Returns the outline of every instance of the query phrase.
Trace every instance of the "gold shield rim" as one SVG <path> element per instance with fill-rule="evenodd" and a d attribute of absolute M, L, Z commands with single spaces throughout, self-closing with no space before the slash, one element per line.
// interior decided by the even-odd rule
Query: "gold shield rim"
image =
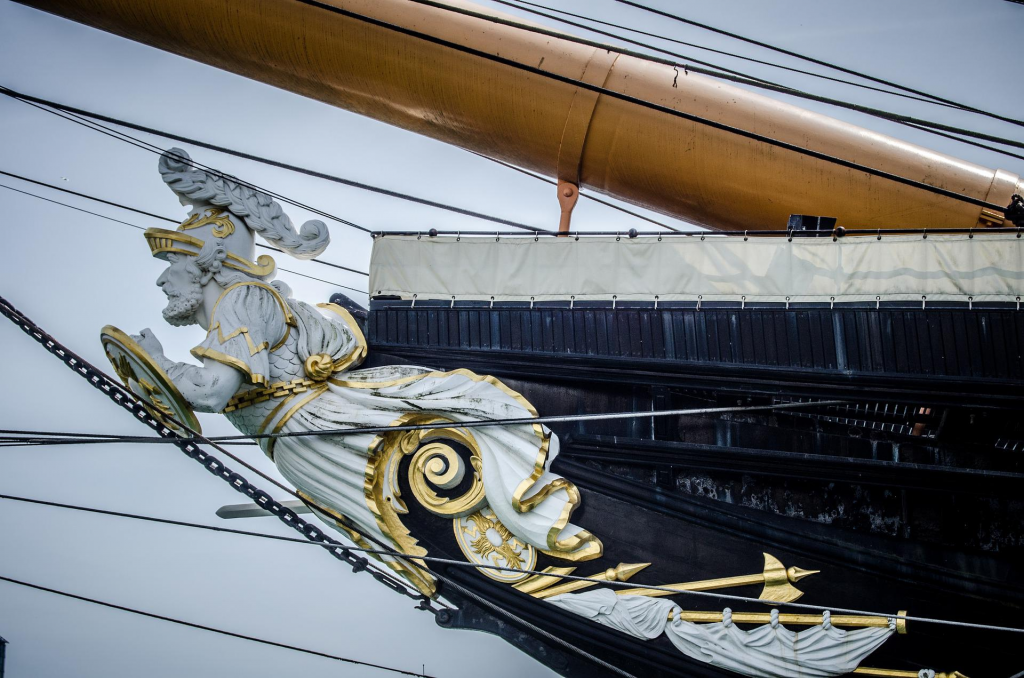
<path fill-rule="evenodd" d="M 107 345 L 115 345 L 127 352 L 141 364 L 159 382 L 156 386 L 164 396 L 170 399 L 182 425 L 198 434 L 202 433 L 201 426 L 192 407 L 180 392 L 166 373 L 140 345 L 125 332 L 113 325 L 106 325 L 101 329 L 100 338 L 104 351 L 113 366 L 113 361 L 107 349 Z M 165 421 L 168 426 L 175 429 L 180 427 Z M 125 383 L 125 387 L 132 391 L 129 384 Z M 135 394 L 138 398 L 143 399 L 139 394 Z M 162 419 L 158 413 L 153 414 Z"/>

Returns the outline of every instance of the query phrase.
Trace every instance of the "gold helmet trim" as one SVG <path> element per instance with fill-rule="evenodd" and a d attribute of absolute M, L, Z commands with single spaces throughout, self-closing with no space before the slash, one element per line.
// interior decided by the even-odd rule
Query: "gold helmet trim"
<path fill-rule="evenodd" d="M 180 232 L 157 228 L 149 228 L 143 233 L 149 245 L 153 256 L 165 259 L 162 255 L 171 253 L 197 256 L 205 244 L 203 240 Z M 254 263 L 228 251 L 224 265 L 232 269 L 258 277 L 266 277 L 275 271 L 276 263 L 270 255 L 260 255 Z"/>

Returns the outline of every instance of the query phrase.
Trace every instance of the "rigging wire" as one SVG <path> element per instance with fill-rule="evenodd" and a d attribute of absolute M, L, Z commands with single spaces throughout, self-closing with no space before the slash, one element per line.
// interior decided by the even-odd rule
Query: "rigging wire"
<path fill-rule="evenodd" d="M 48 183 L 10 172 L 6 172 L 0 169 L 1 174 L 49 188 L 65 193 L 106 205 L 110 205 L 129 212 L 133 212 L 170 222 L 175 224 L 180 223 L 177 219 L 173 219 L 168 216 L 164 216 L 156 214 L 118 203 L 116 203 L 82 193 L 78 193 L 77 191 L 50 183 Z M 305 260 L 335 268 L 339 268 L 353 273 L 357 273 L 361 276 L 365 276 L 369 277 L 371 275 L 367 271 L 356 268 L 350 268 L 347 266 L 343 266 L 339 263 L 335 263 L 324 259 L 315 258 Z M 256 243 L 256 247 L 262 248 L 265 250 L 270 250 L 287 254 L 284 250 L 268 245 L 261 243 Z M 33 196 L 36 194 L 28 194 L 27 195 Z M 56 203 L 59 205 L 63 205 L 63 203 Z M 71 207 L 69 204 L 64 206 Z"/>
<path fill-rule="evenodd" d="M 843 108 L 893 122 L 918 125 L 928 132 L 934 129 L 961 134 L 992 142 L 1024 148 L 1024 142 L 982 133 L 857 104 L 841 100 L 814 94 L 767 80 L 757 79 L 744 73 L 738 78 L 733 76 L 708 72 L 682 64 L 640 53 L 636 53 L 605 45 L 604 47 L 632 56 L 675 67 L 681 66 L 685 69 L 722 79 L 795 97 Z M 686 56 L 613 33 L 604 31 L 502 0 L 494 0 L 495 2 L 572 26 L 627 42 L 658 52 L 686 60 Z M 1016 158 L 1021 157 L 995 147 L 980 146 L 990 151 Z M 573 16 L 582 16 L 527 2 L 522 3 Z M 567 35 L 566 40 L 588 44 L 592 42 Z M 430 4 L 433 0 L 410 0 Z M 522 25 L 525 30 L 535 30 L 528 26 Z M 952 108 L 957 108 L 947 104 L 939 104 Z M 635 30 L 625 27 L 618 27 L 627 30 Z M 585 17 L 581 17 L 591 21 L 596 21 Z M 520 3 L 524 0 L 513 0 Z M 506 22 L 517 26 L 514 22 Z"/>
<path fill-rule="evenodd" d="M 642 588 L 700 597 L 713 598 L 765 605 L 788 606 L 816 611 L 884 617 L 911 621 L 1016 633 L 1024 633 L 1024 628 L 1020 628 L 907 615 L 903 615 L 855 609 L 830 607 L 789 601 L 776 601 L 711 591 L 682 590 L 665 585 L 641 584 L 637 582 L 608 580 L 591 577 L 515 568 L 487 563 L 477 563 L 430 556 L 416 556 L 420 560 L 450 566 L 478 570 L 482 569 L 541 576 L 568 581 L 594 582 L 603 586 L 622 588 Z M 143 521 L 299 544 L 331 548 L 330 544 L 319 543 L 297 538 L 162 518 L 10 495 L 0 494 L 0 499 Z M 348 546 L 349 550 L 376 555 L 395 556 L 395 551 Z"/>
<path fill-rule="evenodd" d="M 400 199 L 418 203 L 464 215 L 498 223 L 502 223 L 529 231 L 542 233 L 549 232 L 532 226 L 455 206 L 425 199 L 372 185 L 263 157 L 131 122 L 34 96 L 9 90 L 19 98 L 41 104 L 67 112 L 117 125 L 230 155 L 255 162 Z M 581 191 L 580 196 L 634 217 L 671 230 L 673 227 L 587 193 Z M 503 161 L 472 151 L 467 152 L 552 185 L 558 185 L 555 181 Z M 66 190 L 59 187 L 50 186 L 59 190 Z"/>
<path fill-rule="evenodd" d="M 629 0 L 614 0 L 617 2 L 683 23 L 697 27 L 780 53 L 884 85 L 890 87 L 921 96 L 978 114 L 1020 126 L 1024 126 L 1024 121 L 1018 120 L 980 109 L 890 81 L 847 68 L 782 48 L 673 14 Z"/>
<path fill-rule="evenodd" d="M 1017 154 L 969 139 L 963 138 L 950 133 L 944 132 L 937 128 L 928 127 L 909 121 L 895 121 L 902 125 L 968 145 L 976 147 L 1009 157 L 1021 160 L 1024 160 L 1024 155 Z M 1024 147 L 1024 144 L 1012 144 L 1016 146 Z"/>
<path fill-rule="evenodd" d="M 846 400 L 828 400 L 813 402 L 790 402 L 765 405 L 709 408 L 697 408 L 636 412 L 599 413 L 576 415 L 563 415 L 460 421 L 454 420 L 435 423 L 342 428 L 262 434 L 185 438 L 185 442 L 220 442 L 309 437 L 328 437 L 455 428 L 475 428 L 517 425 L 530 425 L 587 421 L 603 421 L 673 416 L 702 416 L 711 414 L 742 413 L 799 409 L 846 404 Z M 181 440 L 155 436 L 135 436 L 111 434 L 103 438 L 86 437 L 78 440 L 76 444 L 107 443 L 131 443 L 158 444 L 175 443 Z M 73 434 L 50 433 L 45 435 L 53 437 Z"/>
<path fill-rule="evenodd" d="M 958 133 L 997 143 L 1024 148 L 1024 142 L 986 134 L 860 105 L 845 101 L 822 96 L 747 75 L 738 76 L 706 69 L 634 51 L 537 26 L 518 22 L 463 8 L 439 3 L 434 0 L 408 0 L 413 2 L 515 28 L 625 55 L 702 74 L 712 77 L 851 110 L 894 122 L 910 122 L 927 127 Z M 685 56 L 619 35 L 603 31 L 523 7 L 514 6 L 522 11 L 549 18 L 555 21 L 631 43 L 686 60 Z M 1005 153 L 998 149 L 991 149 L 998 153 Z M 504 0 L 494 0 L 505 5 Z M 956 106 L 940 104 L 952 108 Z"/>
<path fill-rule="evenodd" d="M 238 474 L 230 471 L 219 459 L 206 453 L 151 416 L 132 392 L 64 346 L 19 311 L 4 298 L 0 296 L 0 312 L 52 354 L 123 408 L 134 414 L 138 419 L 163 435 L 177 441 L 182 452 L 199 462 L 207 470 L 223 479 L 234 489 L 253 499 L 262 496 L 261 506 L 273 505 L 282 508 L 270 495 L 250 484 Z M 198 439 L 300 501 L 301 497 L 292 489 L 215 443 L 208 440 L 183 424 L 172 419 L 175 424 Z M 289 509 L 287 517 L 283 511 L 279 519 L 311 540 L 333 542 L 332 556 L 348 561 L 347 553 L 343 545 L 326 537 L 317 529 L 300 519 Z M 373 564 L 364 561 L 353 566 L 354 571 L 369 569 L 373 577 L 393 589 L 422 602 L 426 600 L 421 594 L 410 595 L 411 587 Z M 386 548 L 380 541 L 353 524 L 348 527 L 373 542 Z M 433 610 L 428 601 L 423 609 Z M 403 555 L 395 551 L 396 557 Z"/>
<path fill-rule="evenodd" d="M 614 23 L 600 20 L 588 16 L 570 12 L 553 7 L 523 0 L 512 0 L 516 3 L 587 21 L 596 24 L 627 31 L 633 33 L 730 57 L 775 68 L 851 86 L 879 92 L 913 100 L 925 102 L 952 108 L 958 108 L 949 104 L 942 104 L 929 99 L 876 87 L 779 64 L 676 39 Z M 494 0 L 497 4 L 502 4 L 526 11 L 530 11 L 523 7 L 518 7 L 503 0 Z M 590 31 L 591 29 L 584 26 L 579 26 Z M 621 37 L 610 34 L 605 34 L 614 37 Z"/>
<path fill-rule="evenodd" d="M 0 86 L 0 93 L 33 107 L 84 127 L 158 155 L 162 155 L 166 150 L 137 138 L 72 113 L 51 109 L 23 98 L 8 88 Z M 369 234 L 370 230 L 353 222 L 313 207 L 220 171 L 210 166 L 190 159 L 189 164 L 207 171 L 223 179 L 229 180 L 264 193 L 284 202 Z"/>
<path fill-rule="evenodd" d="M 0 184 L 0 188 L 7 189 L 28 196 L 104 219 L 120 224 L 128 226 L 138 230 L 145 231 L 146 229 L 137 225 L 85 209 L 12 187 L 5 184 Z M 368 292 L 306 274 L 282 267 L 277 266 L 278 270 L 302 277 L 363 294 L 370 296 Z M 313 259 L 312 261 L 345 268 L 326 262 L 323 262 L 317 259 Z M 5 174 L 11 176 L 18 176 L 5 172 L 0 169 L 0 174 Z M 74 193 L 86 198 L 95 199 L 84 194 Z M 281 251 L 276 248 L 268 246 L 262 246 L 277 251 Z M 357 273 L 362 273 L 352 269 L 344 268 Z M 137 211 L 127 207 L 122 208 Z M 101 202 L 108 202 L 102 200 L 96 199 Z M 51 186 L 60 190 L 59 187 Z M 108 204 L 117 205 L 114 203 L 106 203 Z"/>
<path fill-rule="evenodd" d="M 25 587 L 85 602 L 183 626 L 298 652 L 393 673 L 423 678 L 430 678 L 427 674 L 414 672 L 350 658 L 234 632 L 120 605 L 59 590 L 0 575 L 0 580 Z"/>
<path fill-rule="evenodd" d="M 312 525 L 303 521 L 236 473 L 230 471 L 217 458 L 207 454 L 147 414 L 133 394 L 59 343 L 0 296 L 0 312 L 66 364 L 124 408 L 136 414 L 143 422 L 167 436 L 176 438 L 180 444 L 179 449 L 198 461 L 206 468 L 226 481 L 236 490 L 254 498 L 260 497 L 267 501 L 259 505 L 276 507 L 276 516 L 290 526 L 302 532 L 309 540 L 333 542 L 330 554 L 349 563 L 348 551 L 345 546 L 333 540 Z M 626 678 L 633 676 L 554 634 L 527 621 L 469 590 L 441 574 L 432 572 L 424 565 L 395 550 L 342 516 L 342 523 L 355 533 L 386 550 L 391 556 L 432 575 L 438 580 L 487 608 L 517 624 L 586 659 Z M 353 570 L 370 568 L 374 578 L 393 589 L 420 601 L 419 608 L 429 610 L 438 615 L 451 612 L 438 611 L 430 605 L 430 599 L 418 593 L 413 594 L 409 586 L 364 560 L 353 565 Z M 207 444 L 298 498 L 296 493 L 242 461 L 215 443 L 205 440 Z M 195 435 L 194 431 L 175 421 L 175 423 Z"/>
<path fill-rule="evenodd" d="M 353 12 L 318 0 L 294 0 L 294 1 L 394 32 L 507 66 L 525 72 L 590 91 L 686 120 L 843 167 L 855 170 L 959 201 L 1005 213 L 1007 207 L 959 193 L 804 147 L 709 119 L 601 86 L 551 72 L 504 57 L 470 47 L 412 29 Z M 426 0 L 412 0 L 419 3 Z"/>
<path fill-rule="evenodd" d="M 30 183 L 67 193 L 90 200 L 161 220 L 175 224 L 180 224 L 179 220 L 145 211 L 118 203 L 99 198 L 88 194 L 78 192 L 56 185 L 44 182 L 6 171 L 0 169 L 0 175 L 4 175 Z M 309 261 L 358 274 L 368 276 L 367 272 L 345 266 L 317 258 L 306 261 Z M 282 253 L 286 253 L 279 248 L 261 243 L 254 243 L 258 247 Z M 57 202 L 60 204 L 77 210 L 72 206 Z M 25 193 L 43 199 L 47 199 L 30 193 Z"/>
<path fill-rule="evenodd" d="M 120 126 L 263 164 L 390 197 L 444 210 L 458 214 L 526 230 L 542 232 L 546 230 L 511 220 L 427 199 L 342 177 L 294 165 L 233 149 L 227 147 L 149 127 L 18 92 L 7 88 L 0 88 L 0 93 L 29 102 L 34 102 L 66 112 Z"/>
<path fill-rule="evenodd" d="M 677 228 L 630 210 L 621 206 L 602 199 L 580 189 L 578 194 L 582 197 L 661 227 L 671 231 L 677 231 Z M 473 154 L 507 168 L 553 186 L 557 186 L 558 182 L 507 162 L 472 151 L 468 151 Z"/>

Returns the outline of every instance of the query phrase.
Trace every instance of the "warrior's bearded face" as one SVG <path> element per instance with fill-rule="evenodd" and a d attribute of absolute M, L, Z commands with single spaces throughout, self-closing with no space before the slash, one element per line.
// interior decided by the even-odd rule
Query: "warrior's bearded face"
<path fill-rule="evenodd" d="M 156 281 L 168 298 L 168 304 L 163 310 L 163 316 L 168 323 L 175 326 L 185 326 L 197 323 L 196 313 L 203 300 L 202 271 L 196 266 L 191 257 L 168 254 L 170 264 Z"/>

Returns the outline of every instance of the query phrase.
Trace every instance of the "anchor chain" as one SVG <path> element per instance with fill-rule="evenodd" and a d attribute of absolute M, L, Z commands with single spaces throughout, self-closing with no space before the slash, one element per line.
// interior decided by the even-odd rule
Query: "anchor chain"
<path fill-rule="evenodd" d="M 0 296 L 0 314 L 12 321 L 50 353 L 122 408 L 163 438 L 175 439 L 174 446 L 239 492 L 247 496 L 261 508 L 273 514 L 286 525 L 299 532 L 310 542 L 332 545 L 324 550 L 352 567 L 353 573 L 367 570 L 373 578 L 385 586 L 418 602 L 417 609 L 428 610 L 436 615 L 444 609 L 431 606 L 429 598 L 383 572 L 376 569 L 368 569 L 369 559 L 358 555 L 341 543 L 328 536 L 318 527 L 303 520 L 292 510 L 273 499 L 268 493 L 252 484 L 217 458 L 170 429 L 152 415 L 134 395 L 97 368 L 67 348 L 16 309 L 4 298 Z"/>

